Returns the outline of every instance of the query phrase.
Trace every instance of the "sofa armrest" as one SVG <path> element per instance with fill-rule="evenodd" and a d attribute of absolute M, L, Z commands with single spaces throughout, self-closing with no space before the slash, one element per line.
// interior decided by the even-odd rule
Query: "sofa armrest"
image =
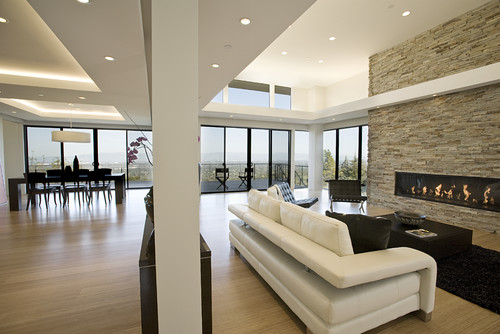
<path fill-rule="evenodd" d="M 228 211 L 229 211 L 235 215 L 237 217 L 241 219 L 243 219 L 244 215 L 249 212 L 254 211 L 246 204 L 229 204 L 228 207 Z"/>
<path fill-rule="evenodd" d="M 341 257 L 305 238 L 298 236 L 283 238 L 280 245 L 286 252 L 305 265 L 314 271 L 324 279 L 338 288 L 346 288 L 403 274 L 427 269 L 431 272 L 428 279 L 435 281 L 435 277 L 437 272 L 435 260 L 427 254 L 411 248 L 404 247 L 394 248 L 345 256 Z"/>

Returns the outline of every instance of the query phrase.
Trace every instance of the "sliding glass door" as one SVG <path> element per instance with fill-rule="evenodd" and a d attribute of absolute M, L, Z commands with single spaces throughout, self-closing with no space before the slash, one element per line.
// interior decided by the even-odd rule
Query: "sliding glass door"
<path fill-rule="evenodd" d="M 225 128 L 221 127 L 201 127 L 201 137 L 200 141 L 201 147 L 200 177 L 202 193 L 221 192 L 225 191 L 226 184 L 224 179 L 227 175 L 225 168 L 224 157 L 225 159 Z"/>
<path fill-rule="evenodd" d="M 229 174 L 226 183 L 226 190 L 230 191 L 245 190 L 247 189 L 247 153 L 247 137 L 248 129 L 244 128 L 226 128 L 226 167 Z"/>
<path fill-rule="evenodd" d="M 253 170 L 253 176 L 251 183 L 252 188 L 261 189 L 266 189 L 269 185 L 269 163 L 270 159 L 269 154 L 269 130 L 257 129 L 251 129 L 251 162 Z"/>
<path fill-rule="evenodd" d="M 289 182 L 290 158 L 290 131 L 284 130 L 254 129 L 244 128 L 201 126 L 201 159 L 200 168 L 202 193 L 229 191 L 244 191 L 254 188 L 261 190 L 265 190 L 271 185 L 278 182 Z"/>
<path fill-rule="evenodd" d="M 272 152 L 271 157 L 272 162 L 271 165 L 271 169 L 272 173 L 271 178 L 271 185 L 278 183 L 285 182 L 289 182 L 289 162 L 290 140 L 290 131 L 272 130 L 271 133 L 272 138 L 271 139 L 272 143 L 271 148 Z"/>

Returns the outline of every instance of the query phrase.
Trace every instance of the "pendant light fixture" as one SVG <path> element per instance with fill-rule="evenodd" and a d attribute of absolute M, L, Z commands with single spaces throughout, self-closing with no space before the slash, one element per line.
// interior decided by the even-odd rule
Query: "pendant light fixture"
<path fill-rule="evenodd" d="M 51 136 L 52 134 L 52 141 L 55 142 L 63 142 L 84 143 L 90 143 L 90 133 L 78 131 L 73 131 L 72 126 L 72 119 L 70 119 L 70 130 L 68 131 L 52 131 Z"/>

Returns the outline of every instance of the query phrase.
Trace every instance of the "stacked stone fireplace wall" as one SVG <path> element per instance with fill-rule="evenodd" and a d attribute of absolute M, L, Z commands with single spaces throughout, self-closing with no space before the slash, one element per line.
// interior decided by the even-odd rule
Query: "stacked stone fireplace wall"
<path fill-rule="evenodd" d="M 369 92 L 370 96 L 405 87 L 457 73 L 500 62 L 500 45 L 499 41 L 500 31 L 500 1 L 494 0 L 478 8 L 418 35 L 413 38 L 384 51 L 375 54 L 370 57 L 369 79 Z"/>
<path fill-rule="evenodd" d="M 474 89 L 373 110 L 369 111 L 368 197 L 369 204 L 395 210 L 407 210 L 424 214 L 430 219 L 466 227 L 500 232 L 500 213 L 397 196 L 394 195 L 395 171 L 435 174 L 500 178 L 500 83 Z M 494 59 L 497 63 L 500 52 L 499 1 L 492 2 L 421 35 L 415 40 L 405 42 L 370 58 L 370 95 L 376 94 L 456 73 L 458 68 L 469 69 L 487 65 L 485 58 Z M 449 33 L 449 25 L 479 22 L 488 22 L 491 28 L 491 20 L 496 20 L 495 29 L 484 29 L 488 32 L 476 40 L 475 51 L 467 53 L 467 57 L 452 56 L 443 59 L 442 53 L 414 52 L 411 43 L 427 45 L 424 49 L 432 49 L 432 45 L 451 45 L 455 48 L 466 50 L 474 41 L 470 31 L 461 30 L 463 34 Z"/>

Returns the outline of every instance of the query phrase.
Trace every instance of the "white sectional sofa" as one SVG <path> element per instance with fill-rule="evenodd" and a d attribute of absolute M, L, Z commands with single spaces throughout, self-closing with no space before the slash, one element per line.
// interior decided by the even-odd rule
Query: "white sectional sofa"
<path fill-rule="evenodd" d="M 248 195 L 248 204 L 232 204 L 227 208 L 240 219 L 231 220 L 229 238 L 232 246 L 243 255 L 251 265 L 313 333 L 360 333 L 412 312 L 426 321 L 430 320 L 434 305 L 436 277 L 436 264 L 433 258 L 422 252 L 409 248 L 397 248 L 354 254 L 347 225 L 339 221 L 286 202 L 279 201 L 252 189 Z"/>

